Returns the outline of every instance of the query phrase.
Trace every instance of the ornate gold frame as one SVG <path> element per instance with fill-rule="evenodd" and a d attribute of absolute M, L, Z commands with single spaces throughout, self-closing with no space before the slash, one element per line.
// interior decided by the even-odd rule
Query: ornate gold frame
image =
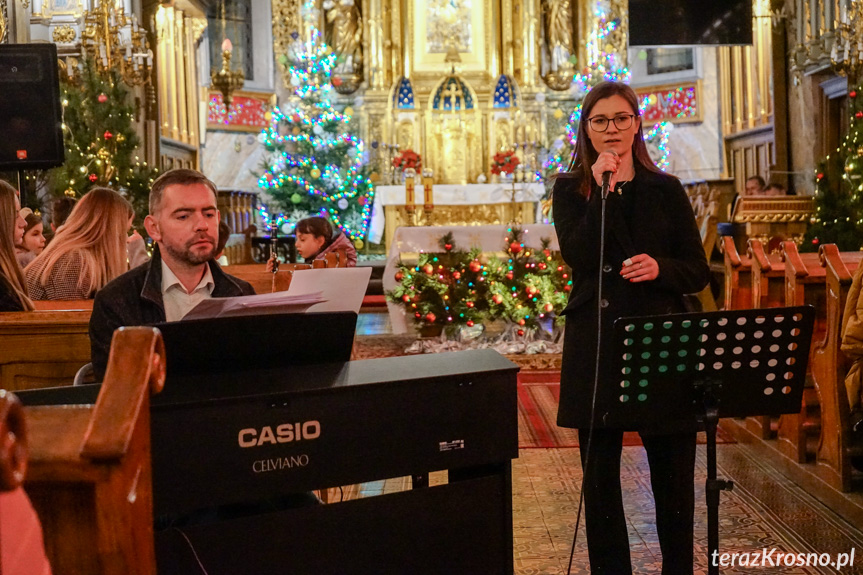
<path fill-rule="evenodd" d="M 275 93 L 242 90 L 238 90 L 233 93 L 234 98 L 241 97 L 253 98 L 266 101 L 271 109 L 277 105 L 277 97 Z M 218 124 L 214 124 L 207 121 L 207 130 L 233 132 L 256 133 L 261 132 L 262 128 L 251 126 L 242 126 Z M 218 90 L 208 89 L 206 105 L 208 105 L 211 96 L 218 93 Z"/>
<path fill-rule="evenodd" d="M 658 119 L 657 122 L 666 121 L 676 124 L 693 123 L 703 122 L 704 117 L 703 88 L 703 82 L 700 78 L 694 81 L 687 81 L 679 83 L 672 83 L 653 86 L 639 86 L 634 89 L 639 97 L 643 94 L 657 92 L 674 90 L 681 87 L 686 88 L 691 87 L 695 88 L 697 107 L 695 116 L 680 118 L 670 117 Z"/>

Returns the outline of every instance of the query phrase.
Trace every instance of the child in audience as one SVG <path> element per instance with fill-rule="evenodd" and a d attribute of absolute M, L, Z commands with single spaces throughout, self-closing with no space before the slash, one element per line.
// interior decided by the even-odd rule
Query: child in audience
<path fill-rule="evenodd" d="M 58 300 L 91 299 L 101 287 L 128 270 L 126 243 L 133 211 L 129 202 L 118 193 L 108 188 L 97 187 L 88 192 L 75 206 L 67 221 L 58 228 L 52 243 L 25 268 L 27 289 L 31 298 L 39 300 Z"/>
<path fill-rule="evenodd" d="M 42 252 L 45 246 L 46 240 L 43 234 L 44 225 L 41 216 L 28 208 L 22 208 L 19 213 L 25 219 L 26 225 L 22 240 L 16 246 L 16 257 L 22 269 L 32 261 L 38 255 Z"/>
<path fill-rule="evenodd" d="M 299 255 L 304 258 L 305 263 L 311 263 L 317 259 L 324 259 L 329 252 L 343 251 L 347 259 L 346 267 L 355 267 L 357 262 L 357 253 L 352 243 L 341 230 L 334 234 L 333 227 L 327 219 L 319 216 L 299 220 L 295 226 L 296 248 Z M 272 271 L 272 258 L 267 264 L 267 271 Z"/>
<path fill-rule="evenodd" d="M 51 230 L 52 234 L 56 232 L 59 227 L 67 220 L 78 200 L 67 196 L 57 199 L 52 203 L 51 212 Z"/>
<path fill-rule="evenodd" d="M 25 283 L 22 271 L 16 260 L 14 247 L 22 238 L 26 224 L 25 220 L 19 215 L 20 206 L 16 190 L 6 182 L 0 179 L 0 311 L 29 311 L 33 309 L 33 305 L 26 292 Z"/>

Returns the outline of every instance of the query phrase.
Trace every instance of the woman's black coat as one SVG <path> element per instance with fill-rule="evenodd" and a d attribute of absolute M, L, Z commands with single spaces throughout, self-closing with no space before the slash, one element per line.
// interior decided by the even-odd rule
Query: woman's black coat
<path fill-rule="evenodd" d="M 612 373 L 611 354 L 613 321 L 620 317 L 678 313 L 685 312 L 682 295 L 701 291 L 709 282 L 709 270 L 692 209 L 681 183 L 676 178 L 637 167 L 635 179 L 623 185 L 621 193 L 611 192 L 607 200 L 605 261 L 603 267 L 603 313 L 602 346 L 597 405 L 618 396 L 619 377 Z M 592 392 L 595 372 L 601 203 L 599 186 L 593 185 L 589 201 L 579 193 L 580 179 L 574 174 L 557 179 L 553 192 L 553 211 L 556 230 L 563 259 L 572 269 L 572 288 L 565 312 L 566 318 L 558 424 L 563 427 L 586 428 L 590 425 Z M 624 260 L 642 253 L 652 256 L 659 264 L 659 276 L 653 281 L 633 283 L 619 275 Z M 660 426 L 631 425 L 626 428 L 660 433 L 694 429 L 691 423 L 669 421 Z M 604 427 L 602 410 L 597 408 L 595 427 Z"/>

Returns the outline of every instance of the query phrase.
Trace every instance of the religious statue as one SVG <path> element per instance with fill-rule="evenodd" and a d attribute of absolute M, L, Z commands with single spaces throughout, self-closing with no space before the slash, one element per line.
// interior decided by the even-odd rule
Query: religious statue
<path fill-rule="evenodd" d="M 339 60 L 334 70 L 334 76 L 340 79 L 333 84 L 339 93 L 353 93 L 359 86 L 363 77 L 363 61 L 362 44 L 363 36 L 362 19 L 359 7 L 354 0 L 329 0 L 323 4 L 326 12 L 327 29 L 326 40 L 338 56 Z"/>
<path fill-rule="evenodd" d="M 572 67 L 569 61 L 573 51 L 572 15 L 570 0 L 544 0 L 542 4 L 544 16 L 544 26 L 548 63 L 548 68 L 543 78 L 551 88 L 559 90 L 568 88 L 572 78 Z"/>

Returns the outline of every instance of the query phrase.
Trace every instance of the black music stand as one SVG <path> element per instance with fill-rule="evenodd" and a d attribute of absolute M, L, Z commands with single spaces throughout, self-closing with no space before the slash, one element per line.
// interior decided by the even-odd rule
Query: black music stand
<path fill-rule="evenodd" d="M 618 319 L 614 325 L 614 373 L 621 374 L 615 385 L 601 391 L 597 398 L 597 418 L 609 427 L 636 429 L 672 421 L 703 421 L 707 434 L 707 479 L 705 488 L 708 511 L 708 574 L 713 575 L 720 572 L 712 560 L 719 547 L 718 516 L 720 491 L 733 488 L 732 482 L 716 479 L 716 431 L 719 418 L 799 413 L 801 403 L 814 320 L 814 308 L 810 306 L 625 318 Z"/>

